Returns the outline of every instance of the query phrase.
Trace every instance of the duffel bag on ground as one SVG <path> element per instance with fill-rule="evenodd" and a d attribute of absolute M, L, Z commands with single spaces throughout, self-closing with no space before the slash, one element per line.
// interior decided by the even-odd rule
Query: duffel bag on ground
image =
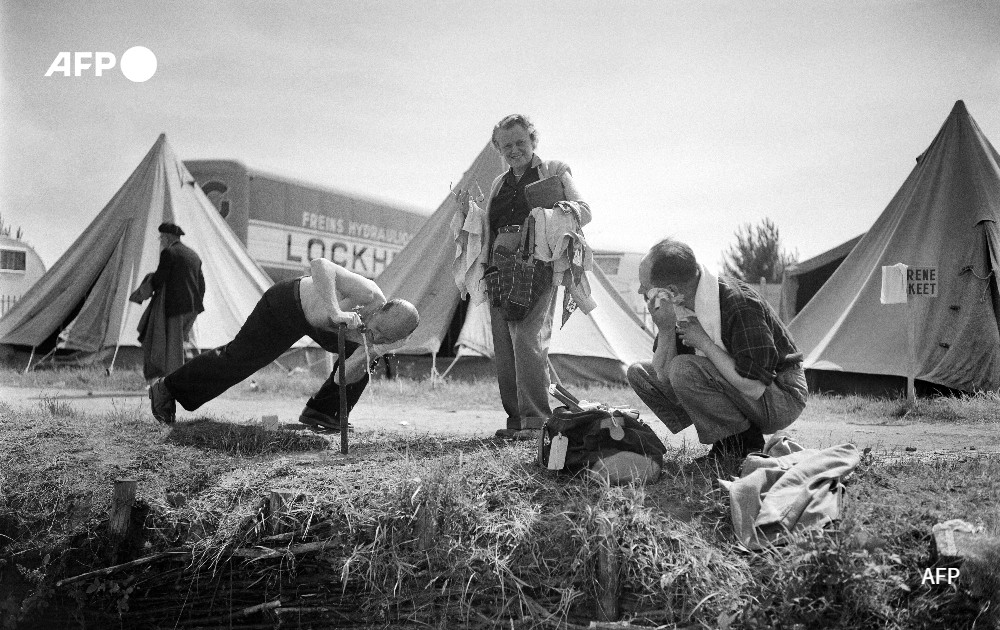
<path fill-rule="evenodd" d="M 565 407 L 557 407 L 542 429 L 538 452 L 539 464 L 550 469 L 575 474 L 586 471 L 599 476 L 613 486 L 636 481 L 643 483 L 655 481 L 659 477 L 666 448 L 650 427 L 638 419 L 638 413 L 632 410 L 613 409 L 602 406 L 596 409 L 574 412 Z"/>

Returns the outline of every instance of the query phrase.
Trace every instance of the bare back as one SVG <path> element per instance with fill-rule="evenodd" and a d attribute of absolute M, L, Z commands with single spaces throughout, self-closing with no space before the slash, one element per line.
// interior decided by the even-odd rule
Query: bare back
<path fill-rule="evenodd" d="M 310 325 L 321 330 L 333 330 L 337 327 L 330 321 L 330 312 L 325 301 L 317 287 L 314 278 L 310 276 L 300 278 L 299 287 L 299 296 L 305 318 Z M 356 311 L 364 320 L 385 303 L 385 299 L 380 292 L 369 296 L 364 296 L 360 299 L 350 295 L 345 296 L 339 289 L 337 293 L 339 307 L 343 311 Z M 348 339 L 357 342 L 361 342 L 361 334 L 352 329 L 348 334 Z"/>

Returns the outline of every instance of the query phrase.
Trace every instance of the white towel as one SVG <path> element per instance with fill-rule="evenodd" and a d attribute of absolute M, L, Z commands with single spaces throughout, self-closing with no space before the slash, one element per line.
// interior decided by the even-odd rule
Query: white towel
<path fill-rule="evenodd" d="M 593 253 L 584 236 L 579 218 L 579 209 L 569 202 L 560 202 L 553 208 L 536 208 L 531 211 L 531 215 L 534 220 L 534 255 L 537 260 L 552 261 L 557 285 L 561 280 L 561 274 L 575 265 L 587 270 L 593 269 Z M 573 247 L 574 257 L 571 260 L 568 253 L 571 243 Z"/>
<path fill-rule="evenodd" d="M 591 296 L 590 284 L 585 272 L 593 269 L 593 251 L 587 243 L 580 225 L 580 210 L 576 202 L 561 201 L 553 208 L 534 208 L 530 215 L 534 222 L 534 255 L 536 259 L 553 262 L 553 285 L 567 287 L 579 309 L 587 315 L 598 306 Z M 573 269 L 582 270 L 581 281 L 577 283 L 573 281 Z M 570 258 L 570 249 L 574 253 Z M 568 315 L 563 318 L 564 324 Z"/>
<path fill-rule="evenodd" d="M 456 251 L 452 266 L 453 276 L 462 298 L 469 293 L 473 306 L 486 300 L 485 288 L 482 281 L 489 254 L 487 243 L 489 232 L 488 214 L 474 201 L 470 199 L 468 212 L 463 220 L 461 214 L 456 212 L 451 223 L 451 227 L 456 247 Z"/>
<path fill-rule="evenodd" d="M 699 322 L 713 342 L 728 351 L 721 337 L 721 313 L 718 278 L 703 265 L 699 265 L 701 274 L 695 298 L 695 313 Z M 705 356 L 699 349 L 696 355 Z"/>

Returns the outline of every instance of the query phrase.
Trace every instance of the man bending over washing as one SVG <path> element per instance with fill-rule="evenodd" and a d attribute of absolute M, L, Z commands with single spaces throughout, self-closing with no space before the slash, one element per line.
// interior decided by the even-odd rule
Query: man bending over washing
<path fill-rule="evenodd" d="M 303 336 L 308 336 L 330 353 L 338 353 L 339 325 L 346 324 L 345 355 L 347 408 L 351 410 L 360 398 L 368 382 L 368 361 L 362 345 L 367 339 L 373 360 L 393 350 L 418 326 L 419 316 L 415 307 L 404 299 L 387 300 L 375 283 L 326 259 L 318 258 L 311 261 L 311 275 L 277 283 L 265 292 L 235 338 L 225 345 L 197 356 L 151 386 L 149 392 L 153 416 L 163 423 L 174 423 L 177 401 L 187 410 L 193 411 L 278 358 Z M 345 357 L 338 357 L 331 374 L 318 392 L 309 399 L 298 421 L 331 430 L 340 430 L 339 364 Z"/>

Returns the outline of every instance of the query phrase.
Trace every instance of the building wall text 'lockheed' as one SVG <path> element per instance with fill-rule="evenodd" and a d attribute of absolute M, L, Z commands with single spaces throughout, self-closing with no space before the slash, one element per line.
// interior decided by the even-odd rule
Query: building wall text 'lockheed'
<path fill-rule="evenodd" d="M 247 250 L 256 261 L 268 270 L 272 268 L 298 272 L 307 268 L 310 261 L 315 258 L 326 258 L 348 269 L 366 277 L 375 278 L 388 266 L 395 254 L 401 250 L 413 235 L 401 232 L 395 244 L 376 239 L 353 236 L 359 234 L 378 234 L 379 230 L 372 231 L 351 222 L 343 221 L 343 233 L 325 231 L 307 227 L 298 228 L 251 219 L 248 231 Z"/>

